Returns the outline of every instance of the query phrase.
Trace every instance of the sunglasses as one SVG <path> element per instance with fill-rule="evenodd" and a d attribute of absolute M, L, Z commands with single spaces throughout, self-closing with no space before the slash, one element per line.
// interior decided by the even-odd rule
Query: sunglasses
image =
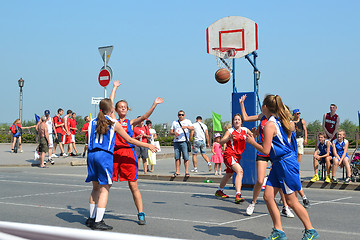
<path fill-rule="evenodd" d="M 300 115 L 300 113 L 296 113 L 296 115 Z"/>
<path fill-rule="evenodd" d="M 178 116 L 185 116 L 185 114 L 178 114 Z"/>

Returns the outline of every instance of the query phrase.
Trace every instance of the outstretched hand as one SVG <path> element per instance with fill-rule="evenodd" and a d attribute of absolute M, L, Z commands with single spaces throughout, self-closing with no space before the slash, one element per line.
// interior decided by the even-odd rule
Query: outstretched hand
<path fill-rule="evenodd" d="M 245 100 L 247 96 L 245 93 L 244 96 L 243 94 L 239 100 L 239 103 L 243 103 Z"/>
<path fill-rule="evenodd" d="M 154 153 L 158 151 L 158 148 L 156 146 L 149 144 L 150 146 L 148 148 L 151 152 L 155 152 Z"/>
<path fill-rule="evenodd" d="M 164 98 L 162 97 L 157 97 L 154 102 L 156 104 L 160 104 L 164 102 Z"/>
<path fill-rule="evenodd" d="M 122 84 L 118 81 L 120 80 L 114 80 L 113 83 L 114 87 L 118 87 Z"/>

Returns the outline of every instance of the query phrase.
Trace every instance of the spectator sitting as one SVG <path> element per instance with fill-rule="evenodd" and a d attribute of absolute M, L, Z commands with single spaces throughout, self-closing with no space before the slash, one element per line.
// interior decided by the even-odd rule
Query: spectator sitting
<path fill-rule="evenodd" d="M 337 139 L 333 140 L 332 144 L 333 152 L 333 169 L 332 171 L 333 179 L 332 179 L 335 184 L 339 181 L 335 178 L 336 174 L 337 166 L 344 167 L 345 167 L 346 171 L 346 175 L 345 184 L 349 184 L 350 182 L 350 178 L 351 174 L 350 170 L 349 157 L 347 152 L 349 144 L 348 140 L 345 139 L 345 131 L 340 129 L 337 135 Z"/>
<path fill-rule="evenodd" d="M 331 152 L 331 144 L 329 140 L 326 137 L 325 133 L 319 133 L 318 136 L 318 142 L 315 149 L 313 161 L 315 175 L 313 177 L 310 181 L 315 182 L 319 180 L 320 178 L 318 174 L 318 170 L 319 162 L 324 161 L 325 161 L 327 174 L 326 177 L 325 182 L 329 183 L 331 182 L 330 177 L 330 170 L 332 157 Z M 333 171 L 333 176 L 335 175 Z"/>

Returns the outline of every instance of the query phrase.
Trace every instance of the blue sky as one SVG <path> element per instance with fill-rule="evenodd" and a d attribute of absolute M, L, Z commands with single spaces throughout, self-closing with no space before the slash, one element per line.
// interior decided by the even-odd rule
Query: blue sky
<path fill-rule="evenodd" d="M 206 53 L 206 28 L 218 19 L 228 16 L 243 16 L 257 22 L 259 29 L 259 46 L 257 63 L 261 72 L 260 87 L 260 98 L 269 93 L 279 94 L 291 109 L 300 108 L 303 118 L 308 122 L 322 119 L 322 115 L 329 110 L 330 103 L 338 104 L 338 113 L 342 120 L 349 119 L 357 124 L 357 112 L 360 108 L 358 99 L 359 85 L 358 68 L 360 51 L 358 26 L 360 19 L 358 12 L 360 1 L 231 1 L 58 1 L 3 1 L 0 25 L 2 31 L 0 43 L 1 56 L 0 61 L 2 90 L 0 96 L 1 123 L 11 123 L 19 116 L 19 89 L 17 81 L 21 76 L 25 81 L 24 92 L 23 119 L 32 121 L 34 113 L 41 114 L 48 108 L 54 115 L 58 108 L 70 109 L 83 116 L 94 113 L 95 106 L 91 104 L 91 98 L 104 96 L 104 91 L 97 81 L 99 71 L 103 64 L 97 47 L 111 45 L 115 46 L 109 62 L 115 78 L 124 84 L 118 89 L 116 99 L 126 99 L 132 109 L 128 116 L 132 118 L 142 114 L 149 108 L 156 97 L 161 96 L 165 98 L 165 102 L 159 106 L 151 117 L 154 123 L 170 122 L 177 119 L 177 111 L 182 108 L 193 122 L 198 114 L 210 119 L 212 111 L 222 115 L 223 120 L 229 120 L 231 114 L 230 103 L 232 88 L 231 82 L 221 86 L 213 78 L 218 66 L 214 57 Z M 236 61 L 236 85 L 239 92 L 253 91 L 252 66 L 243 58 Z M 108 85 L 107 92 L 112 91 Z"/>

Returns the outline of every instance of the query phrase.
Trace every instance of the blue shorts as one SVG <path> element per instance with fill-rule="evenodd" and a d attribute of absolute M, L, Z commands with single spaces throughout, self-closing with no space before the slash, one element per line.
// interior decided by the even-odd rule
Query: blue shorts
<path fill-rule="evenodd" d="M 297 155 L 292 155 L 279 161 L 273 162 L 273 164 L 267 180 L 266 184 L 273 187 L 282 189 L 284 194 L 290 194 L 295 191 L 299 191 L 302 189 L 301 184 L 299 169 L 299 164 L 297 160 Z"/>
<path fill-rule="evenodd" d="M 182 152 L 183 159 L 185 160 L 189 160 L 189 155 L 187 146 L 187 142 L 185 141 L 183 142 L 174 142 L 174 150 L 175 160 L 180 159 Z"/>
<path fill-rule="evenodd" d="M 193 149 L 192 150 L 193 154 L 195 154 L 199 153 L 199 150 L 201 154 L 205 154 L 206 152 L 206 145 L 204 141 L 202 140 L 197 140 L 199 141 L 194 141 L 193 145 Z"/>
<path fill-rule="evenodd" d="M 111 153 L 99 150 L 100 151 L 94 151 L 88 152 L 87 159 L 88 176 L 87 177 L 85 181 L 86 182 L 95 181 L 99 183 L 101 185 L 105 185 L 112 184 L 113 166 L 113 154 Z"/>

